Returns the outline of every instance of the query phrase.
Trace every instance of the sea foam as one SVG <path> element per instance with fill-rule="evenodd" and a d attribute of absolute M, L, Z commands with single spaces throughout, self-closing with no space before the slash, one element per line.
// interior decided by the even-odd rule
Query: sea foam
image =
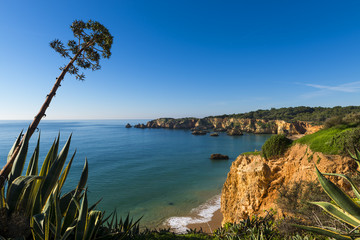
<path fill-rule="evenodd" d="M 193 217 L 172 217 L 168 219 L 165 221 L 165 225 L 167 225 L 176 233 L 185 233 L 190 229 L 186 227 L 190 224 L 192 224 L 205 223 L 211 221 L 212 218 L 215 212 L 220 209 L 220 195 L 217 195 L 205 203 L 196 208 L 192 209 L 190 213 L 192 215 L 196 215 Z"/>

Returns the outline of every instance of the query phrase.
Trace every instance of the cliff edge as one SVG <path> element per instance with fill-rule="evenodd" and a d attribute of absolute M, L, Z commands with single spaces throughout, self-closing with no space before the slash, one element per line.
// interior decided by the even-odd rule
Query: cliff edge
<path fill-rule="evenodd" d="M 249 216 L 258 215 L 265 215 L 265 210 L 273 209 L 278 210 L 276 200 L 278 196 L 279 190 L 282 186 L 289 186 L 297 181 L 305 180 L 306 181 L 312 181 L 316 180 L 316 175 L 314 169 L 314 163 L 317 165 L 320 171 L 330 173 L 348 173 L 357 168 L 352 158 L 335 155 L 326 155 L 316 152 L 312 152 L 308 146 L 297 144 L 288 149 L 283 157 L 267 160 L 259 155 L 241 155 L 233 162 L 222 190 L 221 199 L 221 211 L 223 215 L 223 224 L 227 222 L 236 222 Z M 342 180 L 337 180 L 338 184 L 345 189 L 351 188 L 347 183 Z M 278 211 L 278 218 L 284 214 Z"/>
<path fill-rule="evenodd" d="M 214 129 L 216 132 L 216 129 L 239 129 L 244 132 L 254 133 L 259 134 L 287 134 L 291 135 L 298 134 L 310 134 L 315 132 L 319 130 L 322 126 L 314 126 L 307 122 L 299 121 L 295 121 L 290 123 L 283 120 L 275 120 L 253 119 L 246 119 L 227 117 L 223 118 L 215 117 L 208 117 L 203 119 L 191 118 L 183 118 L 179 119 L 169 118 L 161 118 L 150 121 L 146 124 L 146 128 L 159 128 L 182 129 Z"/>

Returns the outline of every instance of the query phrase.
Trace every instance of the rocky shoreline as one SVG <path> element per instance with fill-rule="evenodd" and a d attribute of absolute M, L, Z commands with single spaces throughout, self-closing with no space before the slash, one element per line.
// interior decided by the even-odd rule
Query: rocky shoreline
<path fill-rule="evenodd" d="M 206 131 L 211 130 L 215 132 L 226 132 L 230 135 L 242 135 L 243 132 L 259 134 L 284 134 L 288 135 L 305 134 L 310 134 L 319 130 L 322 126 L 315 126 L 307 122 L 300 121 L 288 122 L 281 120 L 250 119 L 235 118 L 229 117 L 207 117 L 202 119 L 194 118 L 181 118 L 177 119 L 171 118 L 161 118 L 149 121 L 145 124 L 140 124 L 134 125 L 134 127 L 143 129 L 148 128 L 157 128 L 180 129 L 188 129 L 193 131 L 195 135 L 203 135 L 198 133 L 207 133 Z"/>

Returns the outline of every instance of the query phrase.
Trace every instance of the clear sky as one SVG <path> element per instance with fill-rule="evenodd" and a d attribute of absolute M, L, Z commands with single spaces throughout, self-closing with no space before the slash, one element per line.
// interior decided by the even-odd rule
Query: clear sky
<path fill-rule="evenodd" d="M 74 19 L 86 20 L 92 19 L 100 22 L 109 29 L 114 38 L 111 58 L 101 62 L 102 70 L 94 72 L 88 71 L 84 82 L 79 82 L 68 74 L 47 112 L 47 119 L 96 119 L 182 117 L 191 116 L 197 117 L 245 112 L 253 110 L 295 106 L 335 106 L 360 105 L 360 1 L 289 1 L 249 1 L 175 0 L 57 1 L 0 0 L 0 119 L 32 119 L 42 104 L 60 72 L 58 67 L 67 62 L 49 47 L 49 42 L 56 38 L 66 42 L 73 36 L 69 27 Z"/>

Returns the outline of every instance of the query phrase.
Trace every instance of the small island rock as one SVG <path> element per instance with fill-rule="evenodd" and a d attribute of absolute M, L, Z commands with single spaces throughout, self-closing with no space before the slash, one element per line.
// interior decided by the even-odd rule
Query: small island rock
<path fill-rule="evenodd" d="M 205 131 L 199 130 L 195 130 L 191 133 L 194 135 L 205 135 L 208 133 Z"/>
<path fill-rule="evenodd" d="M 128 122 L 125 127 L 127 128 L 131 128 L 132 127 Z"/>
<path fill-rule="evenodd" d="M 210 159 L 215 160 L 227 160 L 230 158 L 226 155 L 224 155 L 217 153 L 215 154 L 211 154 Z"/>
<path fill-rule="evenodd" d="M 143 124 L 138 124 L 133 127 L 135 128 L 143 128 L 141 129 L 147 128 L 147 126 Z"/>

